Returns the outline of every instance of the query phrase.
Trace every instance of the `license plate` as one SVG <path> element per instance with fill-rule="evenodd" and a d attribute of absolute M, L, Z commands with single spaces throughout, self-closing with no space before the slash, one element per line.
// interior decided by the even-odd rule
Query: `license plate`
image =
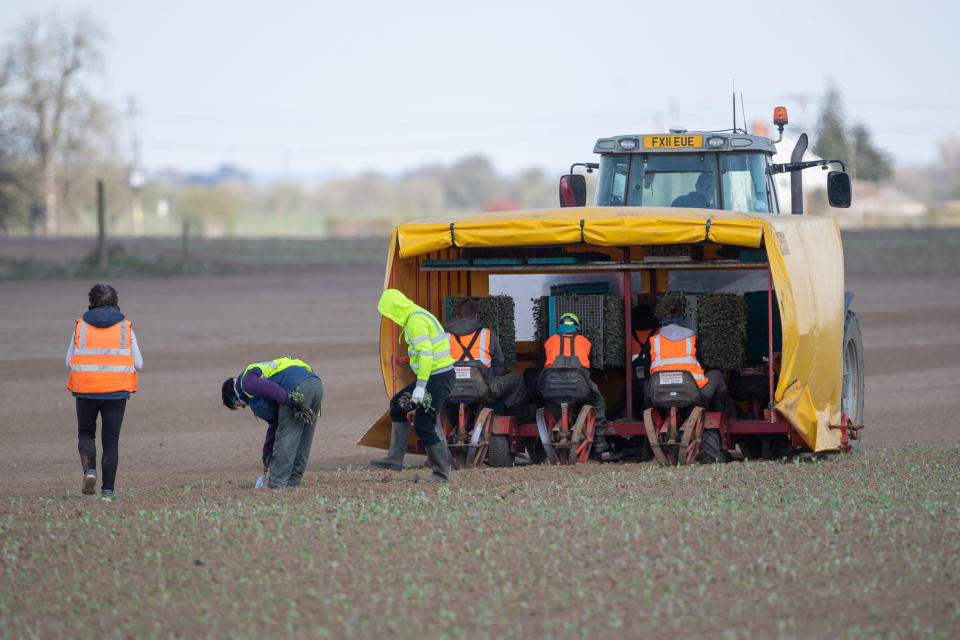
<path fill-rule="evenodd" d="M 454 367 L 455 373 L 455 379 L 470 379 L 470 367 Z"/>
<path fill-rule="evenodd" d="M 656 135 L 644 136 L 644 148 L 649 149 L 671 149 L 694 148 L 701 148 L 703 145 L 703 135 L 695 135 L 681 134 L 679 135 Z"/>
<path fill-rule="evenodd" d="M 683 384 L 683 376 L 681 372 L 668 372 L 660 374 L 660 385 L 674 385 Z"/>

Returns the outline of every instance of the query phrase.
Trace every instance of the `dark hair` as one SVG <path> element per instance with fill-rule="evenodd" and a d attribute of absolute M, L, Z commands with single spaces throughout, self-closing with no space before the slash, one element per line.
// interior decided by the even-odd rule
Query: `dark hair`
<path fill-rule="evenodd" d="M 682 298 L 674 297 L 666 301 L 663 306 L 658 315 L 661 320 L 668 318 L 684 317 L 685 302 Z"/>
<path fill-rule="evenodd" d="M 93 286 L 88 293 L 89 309 L 107 306 L 118 307 L 118 294 L 114 287 L 108 284 L 102 283 L 98 283 Z"/>
<path fill-rule="evenodd" d="M 471 299 L 466 299 L 458 304 L 456 311 L 456 317 L 460 319 L 469 319 L 475 317 L 477 314 L 477 308 L 475 302 Z"/>
<path fill-rule="evenodd" d="M 659 325 L 659 321 L 651 306 L 644 304 L 640 304 L 633 309 L 631 325 L 633 330 L 643 330 L 656 329 Z"/>
<path fill-rule="evenodd" d="M 237 396 L 234 385 L 234 378 L 227 378 L 222 385 L 222 401 L 224 406 L 232 410 L 237 410 L 236 404 Z"/>

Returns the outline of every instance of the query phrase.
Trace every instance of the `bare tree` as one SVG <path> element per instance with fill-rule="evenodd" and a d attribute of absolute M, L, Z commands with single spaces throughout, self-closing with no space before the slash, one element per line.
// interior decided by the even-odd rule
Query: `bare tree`
<path fill-rule="evenodd" d="M 106 36 L 101 27 L 83 13 L 66 22 L 54 16 L 43 19 L 32 17 L 25 22 L 6 51 L 8 82 L 4 91 L 7 97 L 2 106 L 13 126 L 29 143 L 35 175 L 31 189 L 30 224 L 33 231 L 41 229 L 52 235 L 60 229 L 58 198 L 62 196 L 64 180 L 62 173 L 64 158 L 77 149 L 77 142 L 88 135 L 81 127 L 90 121 L 88 114 L 96 108 L 94 99 L 83 84 L 84 72 L 99 70 L 102 59 L 100 44 Z"/>

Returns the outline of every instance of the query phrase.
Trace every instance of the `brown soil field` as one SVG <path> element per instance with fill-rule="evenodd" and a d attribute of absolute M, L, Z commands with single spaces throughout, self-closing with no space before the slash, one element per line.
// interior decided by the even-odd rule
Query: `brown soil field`
<path fill-rule="evenodd" d="M 114 279 L 123 312 L 133 321 L 145 362 L 137 394 L 129 401 L 121 435 L 117 502 L 80 498 L 74 403 L 67 389 L 64 359 L 73 321 L 86 307 L 87 280 L 0 281 L 1 428 L 5 463 L 1 477 L 0 635 L 6 637 L 198 635 L 249 637 L 284 635 L 475 637 L 534 635 L 686 635 L 719 637 L 952 636 L 958 623 L 958 510 L 960 330 L 960 278 L 849 278 L 864 336 L 866 367 L 865 445 L 862 455 L 813 464 L 739 463 L 672 472 L 644 465 L 587 465 L 574 469 L 527 467 L 456 472 L 448 488 L 425 490 L 406 481 L 415 471 L 394 474 L 357 468 L 381 452 L 355 446 L 356 439 L 385 411 L 387 399 L 378 366 L 376 302 L 384 280 L 381 264 L 256 270 L 245 276 Z M 219 384 L 248 363 L 292 354 L 314 365 L 325 385 L 325 402 L 303 488 L 278 494 L 248 488 L 257 475 L 264 424 L 220 406 Z M 877 513 L 855 501 L 890 507 Z"/>

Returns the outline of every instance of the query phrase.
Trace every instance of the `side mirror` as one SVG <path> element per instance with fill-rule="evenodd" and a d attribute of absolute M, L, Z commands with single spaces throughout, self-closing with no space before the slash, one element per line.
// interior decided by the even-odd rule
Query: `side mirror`
<path fill-rule="evenodd" d="M 559 187 L 560 207 L 581 207 L 585 205 L 586 201 L 586 180 L 584 175 L 580 174 L 569 174 L 561 176 Z"/>
<path fill-rule="evenodd" d="M 851 204 L 852 194 L 851 183 L 848 173 L 841 171 L 829 171 L 827 179 L 827 193 L 830 206 L 838 208 L 848 208 Z"/>

